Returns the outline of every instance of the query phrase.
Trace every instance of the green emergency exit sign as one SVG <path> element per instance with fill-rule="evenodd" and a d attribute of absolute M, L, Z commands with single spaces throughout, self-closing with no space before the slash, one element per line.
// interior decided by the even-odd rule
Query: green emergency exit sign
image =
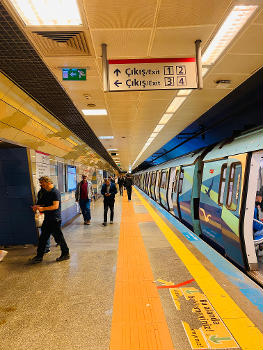
<path fill-rule="evenodd" d="M 72 68 L 63 68 L 62 71 L 62 78 L 63 80 L 72 81 L 81 81 L 86 80 L 86 69 Z"/>

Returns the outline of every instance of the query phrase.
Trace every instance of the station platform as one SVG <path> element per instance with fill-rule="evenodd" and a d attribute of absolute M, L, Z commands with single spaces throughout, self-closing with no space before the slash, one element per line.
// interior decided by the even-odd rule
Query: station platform
<path fill-rule="evenodd" d="M 169 218 L 159 206 L 144 195 L 141 191 L 134 188 L 131 201 L 127 200 L 126 191 L 123 197 L 116 195 L 114 223 L 102 227 L 103 203 L 101 199 L 91 206 L 92 216 L 91 225 L 84 225 L 80 215 L 70 224 L 62 229 L 70 250 L 71 260 L 60 262 L 55 261 L 60 254 L 60 250 L 53 241 L 50 254 L 47 254 L 41 264 L 31 265 L 27 260 L 35 254 L 36 248 L 31 246 L 10 248 L 6 257 L 0 264 L 1 285 L 0 292 L 0 350 L 77 350 L 160 350 L 223 349 L 263 350 L 263 289 L 174 219 Z"/>

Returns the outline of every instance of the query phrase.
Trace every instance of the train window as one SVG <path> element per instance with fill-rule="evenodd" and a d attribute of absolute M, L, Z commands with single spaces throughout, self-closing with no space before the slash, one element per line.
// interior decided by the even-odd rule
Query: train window
<path fill-rule="evenodd" d="M 223 206 L 223 202 L 225 186 L 226 178 L 227 167 L 227 163 L 224 163 L 221 168 L 221 172 L 219 188 L 218 195 L 218 204 L 221 206 Z"/>
<path fill-rule="evenodd" d="M 226 207 L 231 210 L 235 211 L 237 208 L 237 204 L 239 195 L 240 185 L 242 167 L 240 162 L 236 162 L 231 164 L 230 168 L 229 177 L 228 190 L 227 194 Z"/>
<path fill-rule="evenodd" d="M 164 173 L 163 171 L 161 177 L 161 181 L 160 188 L 161 188 L 165 189 L 166 187 L 167 173 L 165 170 Z"/>
<path fill-rule="evenodd" d="M 178 178 L 179 169 L 177 169 L 176 172 L 174 181 L 173 186 L 173 192 L 176 193 L 177 192 L 177 188 Z"/>
<path fill-rule="evenodd" d="M 181 194 L 182 192 L 183 183 L 184 175 L 184 171 L 182 168 L 180 173 L 179 180 L 179 186 L 178 193 Z"/>

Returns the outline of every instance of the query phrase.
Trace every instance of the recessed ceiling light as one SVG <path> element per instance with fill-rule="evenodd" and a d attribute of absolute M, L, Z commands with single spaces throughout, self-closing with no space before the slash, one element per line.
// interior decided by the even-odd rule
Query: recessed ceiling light
<path fill-rule="evenodd" d="M 163 124 L 163 125 L 167 123 L 173 115 L 173 113 L 165 113 L 162 117 L 158 124 Z"/>
<path fill-rule="evenodd" d="M 76 0 L 67 0 L 65 5 L 65 1 L 61 0 L 11 0 L 13 5 L 27 26 L 28 25 L 49 25 L 56 26 L 61 25 L 65 26 L 80 25 L 82 24 L 80 14 Z"/>
<path fill-rule="evenodd" d="M 99 136 L 99 139 L 114 139 L 114 136 Z"/>
<path fill-rule="evenodd" d="M 209 65 L 214 64 L 219 57 L 226 48 L 235 37 L 248 20 L 258 7 L 259 6 L 245 5 L 238 5 L 233 7 L 233 10 L 231 11 L 211 42 L 205 51 L 202 57 L 202 61 L 204 65 Z"/>
<path fill-rule="evenodd" d="M 153 132 L 155 133 L 156 131 L 157 133 L 161 131 L 161 129 L 165 126 L 163 125 L 157 125 Z"/>
<path fill-rule="evenodd" d="M 192 89 L 182 89 L 178 91 L 177 96 L 185 96 L 189 95 L 192 91 Z"/>
<path fill-rule="evenodd" d="M 83 109 L 82 111 L 84 115 L 88 116 L 88 115 L 92 116 L 93 115 L 107 115 L 107 110 L 105 109 L 90 109 L 92 110 L 87 109 Z"/>
<path fill-rule="evenodd" d="M 175 97 L 167 109 L 166 113 L 174 113 L 181 105 L 184 101 L 185 101 L 186 97 Z"/>

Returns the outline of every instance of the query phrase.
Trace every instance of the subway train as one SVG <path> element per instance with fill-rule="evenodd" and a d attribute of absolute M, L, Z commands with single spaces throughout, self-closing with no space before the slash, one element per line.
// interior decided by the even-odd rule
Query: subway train
<path fill-rule="evenodd" d="M 152 167 L 134 174 L 134 183 L 151 198 L 159 204 L 209 244 L 240 268 L 262 284 L 263 278 L 263 262 L 257 254 L 253 238 L 253 222 L 256 192 L 263 189 L 263 129 L 258 129 L 246 133 L 232 139 L 225 140 L 215 145 Z"/>

